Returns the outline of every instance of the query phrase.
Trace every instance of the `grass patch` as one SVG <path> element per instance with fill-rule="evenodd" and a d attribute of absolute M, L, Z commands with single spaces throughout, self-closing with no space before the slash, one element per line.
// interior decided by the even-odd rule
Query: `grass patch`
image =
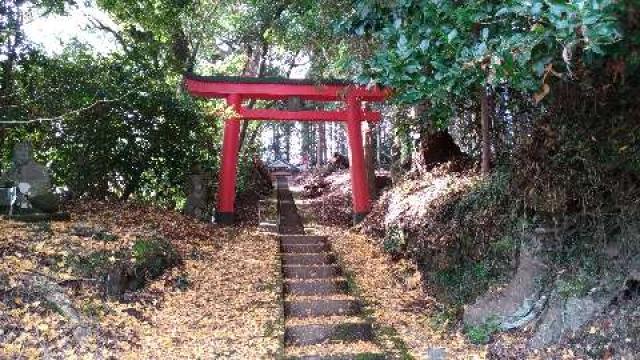
<path fill-rule="evenodd" d="M 499 330 L 499 324 L 494 319 L 490 319 L 490 320 L 483 324 L 478 326 L 471 326 L 465 327 L 465 333 L 471 343 L 479 345 L 480 344 L 486 344 L 490 341 L 492 336 Z"/>
<path fill-rule="evenodd" d="M 469 301 L 483 289 L 487 288 L 492 278 L 486 263 L 483 261 L 478 262 L 471 262 L 434 272 L 432 276 L 433 283 L 440 289 L 443 297 L 449 302 L 453 304 L 462 304 Z"/>
<path fill-rule="evenodd" d="M 136 240 L 130 250 L 125 248 L 115 251 L 108 251 L 102 250 L 93 252 L 83 256 L 76 256 L 69 261 L 74 272 L 84 277 L 99 279 L 106 283 L 109 276 L 122 279 L 119 284 L 110 284 L 121 291 L 128 289 L 137 290 L 145 286 L 147 282 L 160 276 L 168 269 L 180 264 L 182 260 L 171 243 L 167 240 L 160 238 L 142 238 Z M 188 287 L 189 282 L 186 276 L 176 278 L 176 287 L 184 290 Z"/>
<path fill-rule="evenodd" d="M 376 333 L 376 337 L 379 342 L 383 344 L 388 343 L 391 345 L 392 349 L 396 356 L 394 358 L 405 360 L 413 360 L 414 358 L 410 353 L 408 348 L 395 329 L 387 326 L 382 326 Z"/>
<path fill-rule="evenodd" d="M 135 268 L 136 272 L 143 273 L 145 278 L 149 279 L 153 279 L 158 277 L 167 269 L 181 263 L 180 258 L 173 246 L 168 240 L 161 238 L 152 238 L 148 239 L 137 239 L 132 248 L 132 257 L 136 265 Z"/>
<path fill-rule="evenodd" d="M 123 251 L 111 251 L 99 250 L 91 253 L 85 256 L 77 256 L 72 258 L 69 262 L 74 271 L 85 277 L 100 277 L 107 273 L 113 265 L 127 257 Z"/>
<path fill-rule="evenodd" d="M 456 305 L 451 305 L 449 306 L 445 306 L 437 311 L 431 316 L 429 320 L 429 324 L 431 328 L 437 331 L 444 331 L 448 330 L 457 323 L 460 314 L 462 310 L 462 306 Z"/>
<path fill-rule="evenodd" d="M 117 240 L 119 236 L 115 235 L 103 230 L 101 230 L 97 232 L 91 237 L 95 240 L 97 240 L 107 242 L 112 242 Z"/>

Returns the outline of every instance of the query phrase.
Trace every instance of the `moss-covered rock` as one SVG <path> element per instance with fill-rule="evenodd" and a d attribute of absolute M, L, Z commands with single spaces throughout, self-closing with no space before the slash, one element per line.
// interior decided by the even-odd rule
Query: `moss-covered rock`
<path fill-rule="evenodd" d="M 148 282 L 160 276 L 167 270 L 181 263 L 181 258 L 171 243 L 163 238 L 143 238 L 135 241 L 131 249 L 122 249 L 118 251 L 102 251 L 94 252 L 74 260 L 74 269 L 84 276 L 102 279 L 105 293 L 109 296 L 117 297 L 127 290 L 134 291 L 143 288 Z"/>

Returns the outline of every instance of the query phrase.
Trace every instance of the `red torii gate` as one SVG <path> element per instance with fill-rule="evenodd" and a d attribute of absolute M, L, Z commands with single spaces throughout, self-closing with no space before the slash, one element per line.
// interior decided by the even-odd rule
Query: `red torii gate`
<path fill-rule="evenodd" d="M 362 102 L 381 102 L 390 95 L 390 90 L 377 87 L 369 88 L 342 81 L 327 81 L 320 83 L 310 80 L 299 80 L 275 78 L 260 78 L 205 76 L 186 74 L 184 80 L 185 87 L 190 94 L 207 98 L 225 98 L 229 107 L 235 110 L 236 115 L 225 122 L 221 166 L 216 214 L 216 222 L 230 224 L 234 222 L 236 181 L 240 128 L 240 120 L 328 121 L 346 121 L 349 144 L 349 154 L 351 174 L 354 222 L 360 222 L 370 210 L 370 198 L 367 183 L 361 127 L 361 121 L 380 121 L 381 113 L 363 110 Z M 249 109 L 242 106 L 244 99 L 286 100 L 295 97 L 305 100 L 324 101 L 344 101 L 346 105 L 345 109 L 332 111 L 290 111 L 271 109 Z"/>

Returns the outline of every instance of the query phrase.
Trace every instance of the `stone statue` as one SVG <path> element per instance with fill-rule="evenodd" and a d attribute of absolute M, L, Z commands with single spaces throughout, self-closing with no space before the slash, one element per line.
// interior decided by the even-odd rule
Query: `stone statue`
<path fill-rule="evenodd" d="M 30 143 L 26 142 L 22 142 L 15 145 L 12 162 L 12 166 L 7 173 L 4 180 L 11 182 L 21 190 L 35 208 L 48 212 L 52 212 L 56 210 L 58 206 L 58 201 L 56 196 L 52 193 L 51 178 L 47 168 L 35 162 L 32 156 L 32 147 Z"/>
<path fill-rule="evenodd" d="M 13 181 L 17 186 L 21 183 L 26 183 L 30 185 L 29 196 L 37 196 L 46 194 L 51 192 L 51 178 L 46 167 L 35 162 L 32 157 L 32 147 L 30 143 L 26 142 L 15 144 L 13 158 L 13 165 L 7 174 L 9 179 Z"/>
<path fill-rule="evenodd" d="M 194 165 L 191 170 L 191 174 L 188 175 L 186 187 L 186 192 L 187 196 L 184 214 L 201 220 L 206 220 L 208 213 L 208 206 L 210 198 L 210 187 L 209 189 L 210 176 L 204 174 L 199 165 Z"/>

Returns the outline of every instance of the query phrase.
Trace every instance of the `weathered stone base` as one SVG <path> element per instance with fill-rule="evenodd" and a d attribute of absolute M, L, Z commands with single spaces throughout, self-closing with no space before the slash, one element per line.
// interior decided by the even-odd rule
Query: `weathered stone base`
<path fill-rule="evenodd" d="M 235 220 L 235 214 L 231 212 L 216 212 L 215 217 L 216 224 L 217 223 L 223 225 L 233 225 Z"/>
<path fill-rule="evenodd" d="M 6 215 L 2 218 L 18 221 L 27 222 L 56 221 L 69 221 L 71 218 L 69 212 L 58 212 L 56 213 L 40 213 L 18 214 L 14 214 L 11 216 Z"/>

